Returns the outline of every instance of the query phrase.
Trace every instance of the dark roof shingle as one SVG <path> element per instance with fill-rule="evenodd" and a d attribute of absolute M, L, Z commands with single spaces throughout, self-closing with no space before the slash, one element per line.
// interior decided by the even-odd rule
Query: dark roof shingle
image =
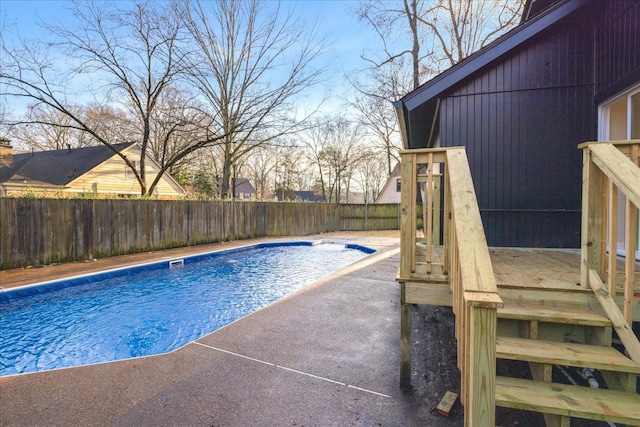
<path fill-rule="evenodd" d="M 35 152 L 30 153 L 14 154 L 12 165 L 0 168 L 0 182 L 17 181 L 24 181 L 37 182 L 57 186 L 64 186 L 115 155 L 114 150 L 104 145 L 99 146 Z M 114 149 L 121 151 L 131 146 L 133 142 L 113 144 Z"/>

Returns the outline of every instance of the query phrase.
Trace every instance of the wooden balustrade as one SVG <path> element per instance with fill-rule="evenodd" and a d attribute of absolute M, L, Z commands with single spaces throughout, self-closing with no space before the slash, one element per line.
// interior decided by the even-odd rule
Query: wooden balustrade
<path fill-rule="evenodd" d="M 402 388 L 410 388 L 411 304 L 451 305 L 455 316 L 455 335 L 458 347 L 457 363 L 461 373 L 460 398 L 465 410 L 465 426 L 484 426 L 495 425 L 495 405 L 542 412 L 549 425 L 565 425 L 572 416 L 634 423 L 640 420 L 640 413 L 629 408 L 638 408 L 634 373 L 640 365 L 640 344 L 631 327 L 633 316 L 638 310 L 637 294 L 639 275 L 637 261 L 640 195 L 640 140 L 580 144 L 584 156 L 582 238 L 580 282 L 576 288 L 577 272 L 568 280 L 542 279 L 547 273 L 540 271 L 533 281 L 521 283 L 526 275 L 518 274 L 515 280 L 505 279 L 508 269 L 497 261 L 496 268 L 501 278 L 501 292 L 510 303 L 524 299 L 529 301 L 525 313 L 519 305 L 500 310 L 503 337 L 497 341 L 498 309 L 504 307 L 498 289 L 479 211 L 466 154 L 463 148 L 409 150 L 401 152 L 401 261 L 397 279 L 401 286 L 401 353 L 400 384 Z M 505 343 L 519 339 L 537 350 L 538 319 L 554 332 L 546 336 L 555 352 L 562 351 L 566 343 L 555 344 L 554 336 L 563 337 L 563 325 L 591 325 L 594 304 L 604 315 L 605 328 L 590 335 L 585 331 L 585 345 L 605 366 L 603 375 L 620 391 L 602 390 L 591 392 L 593 398 L 572 398 L 571 408 L 560 408 L 551 375 L 551 366 L 557 355 L 544 355 L 535 360 L 526 359 L 530 354 L 518 354 L 518 360 L 529 360 L 535 382 L 496 377 L 496 355 L 505 358 Z M 610 344 L 611 328 L 615 328 L 629 359 L 615 350 L 603 359 L 600 350 Z M 612 373 L 619 362 L 607 358 L 620 355 L 631 370 Z M 582 396 L 585 392 L 578 387 L 572 389 L 562 386 L 562 394 Z M 423 228 L 419 229 L 417 215 L 419 202 L 423 203 Z M 568 298 L 576 299 L 576 306 L 565 301 L 556 308 L 554 297 Z M 512 318 L 521 321 L 515 336 L 509 336 Z M 521 396 L 520 390 L 533 387 L 538 391 Z M 618 252 L 619 242 L 624 242 L 624 258 Z M 583 361 L 577 353 L 576 366 L 582 366 Z M 622 404 L 619 415 L 612 407 Z M 532 264 L 522 263 L 521 268 L 530 268 Z"/>
<path fill-rule="evenodd" d="M 581 258 L 581 286 L 588 286 L 590 270 L 594 271 L 607 286 L 608 294 L 615 298 L 620 287 L 623 291 L 624 297 L 621 310 L 628 325 L 632 324 L 635 302 L 634 288 L 636 284 L 636 254 L 638 250 L 638 209 L 640 205 L 640 140 L 596 142 L 582 144 L 578 147 L 583 149 L 583 208 Z M 620 262 L 618 251 L 619 227 L 624 227 L 624 262 Z M 624 220 L 620 224 L 619 206 L 620 197 L 624 197 Z M 625 266 L 620 269 L 619 264 Z"/>
<path fill-rule="evenodd" d="M 406 388 L 410 386 L 410 326 L 408 302 L 404 285 L 409 281 L 429 281 L 436 272 L 447 277 L 453 295 L 452 304 L 456 319 L 456 336 L 458 343 L 458 365 L 462 373 L 461 401 L 465 408 L 465 425 L 495 425 L 495 363 L 497 308 L 503 305 L 498 292 L 466 155 L 464 148 L 457 147 L 444 149 L 426 149 L 405 151 L 401 153 L 402 168 L 401 173 L 401 262 L 397 280 L 402 283 L 402 300 L 401 387 Z M 444 176 L 444 184 L 441 190 L 444 196 L 443 255 L 441 262 L 437 263 L 433 259 L 435 246 L 433 236 L 439 235 L 440 195 L 434 184 L 441 171 Z M 424 242 L 419 242 L 417 237 L 416 212 L 419 190 L 424 203 Z M 424 251 L 417 252 L 418 243 L 423 243 L 426 247 Z"/>

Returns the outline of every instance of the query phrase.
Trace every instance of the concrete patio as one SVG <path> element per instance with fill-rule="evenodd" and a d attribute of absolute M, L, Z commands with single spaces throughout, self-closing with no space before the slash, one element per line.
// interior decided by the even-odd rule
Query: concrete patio
<path fill-rule="evenodd" d="M 81 425 L 137 426 L 142 425 L 221 426 L 376 426 L 461 425 L 461 407 L 450 419 L 430 414 L 427 402 L 414 393 L 403 395 L 398 386 L 399 346 L 399 287 L 394 280 L 399 264 L 398 238 L 380 237 L 365 234 L 323 235 L 304 239 L 334 238 L 345 239 L 377 249 L 375 254 L 280 301 L 169 354 L 96 365 L 0 378 L 0 426 Z M 0 272 L 3 287 L 26 283 L 31 276 L 37 280 L 96 269 L 161 258 L 253 242 L 249 241 L 121 257 L 89 263 L 78 263 L 33 270 Z"/>

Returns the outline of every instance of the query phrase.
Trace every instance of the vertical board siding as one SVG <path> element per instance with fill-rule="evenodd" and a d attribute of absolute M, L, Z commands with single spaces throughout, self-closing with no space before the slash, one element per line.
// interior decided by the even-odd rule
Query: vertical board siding
<path fill-rule="evenodd" d="M 590 18 L 584 18 L 594 11 L 588 7 L 534 38 L 502 60 L 462 82 L 441 100 L 442 113 L 440 123 L 441 147 L 466 146 L 467 153 L 489 246 L 556 247 L 578 247 L 580 242 L 580 208 L 582 157 L 577 145 L 596 136 L 594 96 L 593 26 Z"/>
<path fill-rule="evenodd" d="M 596 35 L 595 39 L 597 56 L 596 61 L 597 102 L 601 102 L 640 81 L 640 19 L 640 2 L 632 0 L 613 1 L 599 2 L 601 10 L 598 14 L 601 24 L 596 27 Z"/>
<path fill-rule="evenodd" d="M 272 203 L 268 202 L 128 200 L 112 199 L 103 200 L 0 198 L 0 269 L 6 269 L 99 258 L 117 255 L 232 240 L 271 236 L 300 236 L 341 230 L 347 231 L 398 229 L 399 213 L 398 205 L 339 205 L 323 203 Z"/>
<path fill-rule="evenodd" d="M 591 2 L 494 62 L 461 81 L 440 97 L 441 107 L 439 121 L 440 143 L 441 147 L 462 146 L 466 147 L 489 246 L 580 247 L 581 152 L 576 147 L 580 143 L 597 139 L 597 109 L 599 103 L 640 82 L 640 0 L 610 0 Z"/>

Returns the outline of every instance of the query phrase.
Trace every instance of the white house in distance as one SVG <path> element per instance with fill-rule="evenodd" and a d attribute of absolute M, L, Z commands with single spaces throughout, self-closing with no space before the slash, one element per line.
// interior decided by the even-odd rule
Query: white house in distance
<path fill-rule="evenodd" d="M 399 204 L 400 202 L 401 181 L 400 172 L 400 165 L 401 164 L 397 163 L 379 195 L 378 196 L 375 201 L 376 204 L 383 204 L 392 203 Z"/>
<path fill-rule="evenodd" d="M 57 193 L 68 194 L 88 192 L 121 196 L 139 196 L 141 191 L 138 181 L 123 159 L 110 148 L 104 145 L 80 148 L 73 148 L 17 154 L 13 154 L 13 147 L 6 140 L 0 142 L 0 195 L 17 194 L 27 191 L 38 193 Z M 182 198 L 186 192 L 170 175 L 164 173 L 155 190 L 155 196 L 162 198 Z M 114 144 L 113 147 L 130 159 L 139 159 L 142 151 L 137 143 L 128 143 Z M 147 154 L 145 161 L 146 182 L 151 184 L 160 170 L 160 165 Z"/>

